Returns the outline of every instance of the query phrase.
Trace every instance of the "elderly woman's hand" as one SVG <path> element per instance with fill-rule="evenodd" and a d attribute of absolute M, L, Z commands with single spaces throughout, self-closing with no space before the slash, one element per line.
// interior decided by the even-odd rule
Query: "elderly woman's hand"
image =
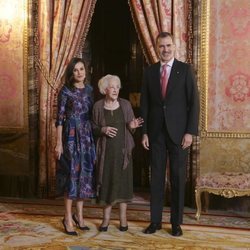
<path fill-rule="evenodd" d="M 142 123 L 145 121 L 140 117 L 136 118 L 134 118 L 129 124 L 130 128 L 133 129 L 137 128 L 142 126 Z"/>
<path fill-rule="evenodd" d="M 102 127 L 101 131 L 103 131 L 101 132 L 107 136 L 112 138 L 116 136 L 118 129 L 114 127 L 113 127 L 105 126 L 107 127 Z"/>

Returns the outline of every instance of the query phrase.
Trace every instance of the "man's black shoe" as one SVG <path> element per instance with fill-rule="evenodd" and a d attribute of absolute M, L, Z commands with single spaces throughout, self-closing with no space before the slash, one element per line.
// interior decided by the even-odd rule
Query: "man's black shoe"
<path fill-rule="evenodd" d="M 174 226 L 176 225 L 172 225 L 172 236 L 181 236 L 183 233 L 181 228 L 180 225 Z"/>
<path fill-rule="evenodd" d="M 156 230 L 160 230 L 162 227 L 161 223 L 150 223 L 150 225 L 145 229 L 144 233 L 147 234 L 152 234 L 156 232 Z"/>

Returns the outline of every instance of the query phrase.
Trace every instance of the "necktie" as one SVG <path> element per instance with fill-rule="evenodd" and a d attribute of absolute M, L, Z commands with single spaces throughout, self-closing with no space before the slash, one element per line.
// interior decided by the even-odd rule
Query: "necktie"
<path fill-rule="evenodd" d="M 164 98 L 166 94 L 166 91 L 168 82 L 167 71 L 167 64 L 165 64 L 162 66 L 161 77 L 161 87 L 162 97 Z"/>

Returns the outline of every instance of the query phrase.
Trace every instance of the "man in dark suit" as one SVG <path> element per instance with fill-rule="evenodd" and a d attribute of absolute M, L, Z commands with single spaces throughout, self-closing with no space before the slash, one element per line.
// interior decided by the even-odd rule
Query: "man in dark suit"
<path fill-rule="evenodd" d="M 149 234 L 154 233 L 161 228 L 163 206 L 164 206 L 165 177 L 166 173 L 167 157 L 169 157 L 171 193 L 171 216 L 170 220 L 172 227 L 172 236 L 182 236 L 182 230 L 180 226 L 182 223 L 183 217 L 186 169 L 188 149 L 192 143 L 192 135 L 198 135 L 199 105 L 199 101 L 197 85 L 189 64 L 181 62 L 174 58 L 175 48 L 172 35 L 167 32 L 161 32 L 156 39 L 156 48 L 159 56 L 160 62 L 154 64 L 145 69 L 141 94 L 141 115 L 144 120 L 142 142 L 143 147 L 150 152 L 151 180 L 150 194 L 151 193 L 150 203 L 151 223 L 143 233 Z"/>

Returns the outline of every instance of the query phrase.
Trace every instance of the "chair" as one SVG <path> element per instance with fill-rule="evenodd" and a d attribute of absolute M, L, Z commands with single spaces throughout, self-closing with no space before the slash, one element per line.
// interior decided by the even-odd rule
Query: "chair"
<path fill-rule="evenodd" d="M 195 191 L 196 207 L 197 205 L 196 219 L 199 220 L 201 213 L 201 194 L 204 192 L 210 193 L 228 198 L 243 196 L 250 196 L 250 174 L 246 173 L 238 172 L 225 172 L 221 173 L 217 172 L 205 174 L 197 178 L 196 186 Z M 207 208 L 208 202 L 208 197 L 205 203 L 205 208 Z"/>

